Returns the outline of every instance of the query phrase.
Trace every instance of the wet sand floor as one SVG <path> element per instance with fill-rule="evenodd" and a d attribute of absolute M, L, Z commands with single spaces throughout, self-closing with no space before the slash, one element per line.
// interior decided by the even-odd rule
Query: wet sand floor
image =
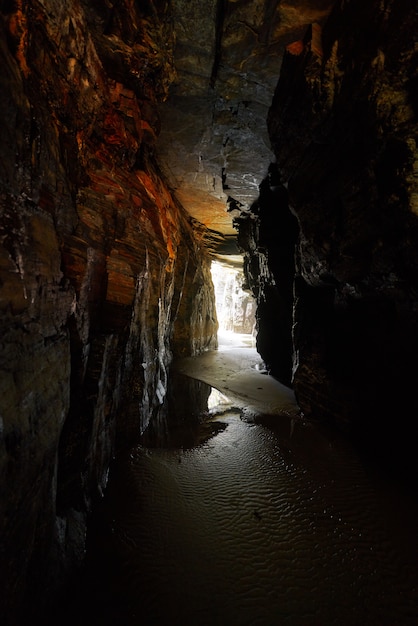
<path fill-rule="evenodd" d="M 417 509 L 416 499 L 395 484 L 368 471 L 347 442 L 295 417 L 293 394 L 253 367 L 260 358 L 243 346 L 235 350 L 227 345 L 216 354 L 182 361 L 177 368 L 232 394 L 232 403 L 213 417 L 225 426 L 198 447 L 158 448 L 137 447 L 116 464 L 90 542 L 85 585 L 89 605 L 77 614 L 77 624 L 138 626 L 144 624 L 195 626 L 272 626 L 284 624 L 295 626 L 410 626 L 418 624 Z M 253 424 L 241 419 L 242 408 L 251 404 L 253 413 L 282 412 L 275 425 Z"/>
<path fill-rule="evenodd" d="M 259 355 L 251 344 L 251 335 L 241 335 L 225 332 L 219 335 L 219 350 L 207 352 L 197 357 L 186 358 L 175 364 L 176 371 L 203 381 L 227 395 L 235 405 L 241 409 L 245 408 L 247 414 L 256 413 L 261 413 L 265 415 L 296 415 L 298 411 L 293 392 L 272 377 L 263 373 L 263 365 Z"/>

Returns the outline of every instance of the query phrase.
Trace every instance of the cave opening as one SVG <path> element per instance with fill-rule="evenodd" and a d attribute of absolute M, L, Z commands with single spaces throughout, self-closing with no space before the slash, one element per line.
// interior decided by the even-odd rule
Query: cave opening
<path fill-rule="evenodd" d="M 242 267 L 242 258 L 240 258 L 241 262 L 225 262 L 217 260 L 213 260 L 211 264 L 211 274 L 214 287 L 216 312 L 219 326 L 218 331 L 218 338 L 220 341 L 225 333 L 247 335 L 252 338 L 252 345 L 255 345 L 256 325 L 256 302 L 249 290 L 244 289 L 245 281 L 244 273 Z"/>

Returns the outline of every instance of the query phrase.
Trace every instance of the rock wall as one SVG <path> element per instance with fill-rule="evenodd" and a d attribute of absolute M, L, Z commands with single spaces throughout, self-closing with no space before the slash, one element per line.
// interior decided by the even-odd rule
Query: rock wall
<path fill-rule="evenodd" d="M 118 446 L 133 442 L 164 409 L 169 369 L 173 355 L 190 355 L 215 346 L 217 325 L 209 259 L 186 214 L 174 201 L 159 174 L 153 147 L 159 131 L 157 103 L 165 98 L 173 75 L 171 59 L 173 36 L 165 2 L 115 3 L 52 0 L 1 2 L 0 25 L 0 308 L 1 312 L 0 391 L 0 535 L 1 539 L 0 620 L 9 626 L 24 622 L 47 599 L 84 556 L 87 515 L 106 485 L 109 463 Z"/>
<path fill-rule="evenodd" d="M 293 287 L 295 272 L 295 246 L 298 233 L 298 225 L 295 217 L 289 209 L 287 191 L 280 182 L 276 164 L 270 164 L 269 173 L 260 185 L 260 193 L 257 201 L 253 203 L 250 212 L 241 214 L 235 221 L 239 232 L 238 243 L 244 254 L 244 269 L 247 285 L 251 288 L 257 304 L 256 317 L 256 347 L 263 359 L 270 374 L 279 379 L 284 385 L 292 386 L 292 336 L 293 314 Z"/>
<path fill-rule="evenodd" d="M 410 437 L 418 406 L 414 390 L 417 377 L 416 355 L 418 346 L 417 288 L 418 284 L 417 134 L 418 86 L 416 42 L 418 29 L 416 7 L 410 1 L 354 1 L 338 3 L 323 28 L 321 45 L 314 52 L 309 29 L 298 54 L 287 52 L 269 116 L 269 129 L 281 184 L 286 188 L 289 205 L 298 222 L 293 311 L 293 383 L 299 405 L 306 416 L 336 421 L 391 464 L 413 468 L 417 465 Z M 278 352 L 267 357 L 273 370 L 281 357 Z M 267 256 L 275 251 L 275 239 L 266 243 Z M 271 220 L 280 208 L 267 206 Z M 252 245 L 254 250 L 262 248 L 261 235 Z M 261 312 L 260 329 L 270 321 Z M 268 279 L 263 294 L 276 287 Z"/>

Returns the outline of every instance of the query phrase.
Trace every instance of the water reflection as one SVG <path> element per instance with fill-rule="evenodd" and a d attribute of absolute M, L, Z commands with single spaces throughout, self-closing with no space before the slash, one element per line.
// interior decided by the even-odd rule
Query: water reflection
<path fill-rule="evenodd" d="M 226 410 L 231 408 L 232 404 L 226 396 L 216 389 L 201 381 L 173 372 L 170 377 L 167 394 L 167 405 L 157 418 L 140 439 L 140 444 L 148 448 L 174 448 L 189 449 L 200 445 L 226 428 L 227 424 L 218 419 Z"/>

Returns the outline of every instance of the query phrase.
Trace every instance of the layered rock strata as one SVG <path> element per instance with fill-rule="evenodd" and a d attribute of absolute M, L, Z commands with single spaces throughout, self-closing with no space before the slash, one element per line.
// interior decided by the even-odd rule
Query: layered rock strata
<path fill-rule="evenodd" d="M 1 204 L 0 291 L 1 303 L 0 454 L 1 622 L 12 626 L 24 620 L 84 557 L 86 519 L 92 504 L 105 488 L 109 464 L 117 446 L 132 443 L 165 409 L 168 374 L 173 354 L 191 355 L 216 345 L 217 323 L 204 228 L 197 230 L 162 181 L 153 150 L 159 130 L 157 103 L 164 99 L 173 76 L 172 57 L 173 31 L 163 2 L 116 3 L 49 0 L 2 3 L 0 25 L 0 133 L 0 190 Z"/>

